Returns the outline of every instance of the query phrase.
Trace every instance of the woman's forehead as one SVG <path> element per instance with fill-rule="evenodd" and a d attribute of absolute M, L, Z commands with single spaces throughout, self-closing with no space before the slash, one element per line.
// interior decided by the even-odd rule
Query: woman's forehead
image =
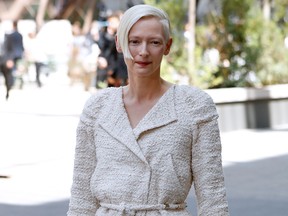
<path fill-rule="evenodd" d="M 156 17 L 148 16 L 150 17 L 144 17 L 138 20 L 131 28 L 129 32 L 129 35 L 139 32 L 148 33 L 157 33 L 161 35 L 163 35 L 164 34 L 163 29 L 163 27 L 159 19 Z"/>

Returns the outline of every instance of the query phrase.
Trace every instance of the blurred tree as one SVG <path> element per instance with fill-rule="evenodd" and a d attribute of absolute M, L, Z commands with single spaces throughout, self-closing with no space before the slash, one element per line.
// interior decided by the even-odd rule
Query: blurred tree
<path fill-rule="evenodd" d="M 263 7 L 262 5 L 263 11 L 263 15 L 264 19 L 269 20 L 270 20 L 271 16 L 271 6 L 272 0 L 262 0 Z"/>
<path fill-rule="evenodd" d="M 269 1 L 260 2 L 255 0 L 236 0 L 232 1 L 226 0 L 222 0 L 222 14 L 210 13 L 207 17 L 207 26 L 202 26 L 198 31 L 197 43 L 205 50 L 216 49 L 219 53 L 219 61 L 216 66 L 207 68 L 206 62 L 202 61 L 199 70 L 199 75 L 202 79 L 203 86 L 209 88 L 244 86 L 259 86 L 271 84 L 287 82 L 288 56 L 287 48 L 284 47 L 285 32 L 287 32 L 283 26 L 287 25 L 287 21 L 279 25 L 279 22 L 284 19 L 283 7 L 287 10 L 287 2 L 279 0 L 275 0 L 273 4 Z M 283 3 L 275 7 L 276 3 Z"/>
<path fill-rule="evenodd" d="M 259 33 L 260 37 L 259 38 L 261 50 L 261 54 L 258 59 L 257 64 L 256 71 L 256 75 L 261 85 L 279 84 L 284 83 L 288 83 L 288 77 L 287 73 L 288 67 L 288 56 L 287 43 L 285 47 L 285 38 L 287 41 L 288 25 L 288 2 L 284 0 L 275 0 L 270 2 L 270 16 L 268 20 L 264 15 L 265 21 L 261 23 L 262 30 Z"/>
<path fill-rule="evenodd" d="M 194 0 L 189 0 L 188 20 L 188 22 L 185 30 L 187 35 L 186 36 L 188 40 L 187 42 L 188 46 L 188 67 L 189 73 L 190 83 L 197 85 L 197 80 L 195 74 L 195 42 L 195 36 L 196 16 L 196 1 Z"/>
<path fill-rule="evenodd" d="M 100 1 L 94 0 L 88 0 L 84 1 L 80 0 L 27 0 L 24 1 L 22 0 L 6 1 L 0 0 L 0 13 L 1 11 L 0 18 L 1 20 L 10 19 L 10 20 L 27 19 L 35 19 L 37 27 L 39 30 L 45 21 L 45 20 L 60 19 L 67 19 L 71 21 L 71 23 L 78 21 L 83 25 L 83 29 L 84 33 L 88 31 L 92 22 L 95 13 L 96 5 Z"/>
<path fill-rule="evenodd" d="M 20 19 L 23 13 L 26 9 L 28 7 L 32 4 L 34 0 L 25 0 L 27 1 L 19 0 L 16 0 L 12 1 L 1 1 L 0 14 L 0 20 L 5 20 L 7 19 L 16 20 Z"/>
<path fill-rule="evenodd" d="M 236 1 L 222 0 L 222 14 L 216 14 L 211 12 L 207 17 L 207 22 L 208 26 L 205 31 L 201 31 L 206 35 L 199 34 L 198 39 L 199 44 L 205 51 L 214 48 L 219 51 L 219 60 L 218 67 L 210 71 L 208 77 L 205 73 L 205 69 L 202 65 L 200 77 L 204 78 L 205 87 L 213 88 L 218 87 L 230 87 L 240 85 L 244 85 L 245 79 L 247 75 L 252 69 L 253 65 L 248 61 L 255 59 L 258 54 L 258 50 L 251 47 L 247 41 L 246 34 L 248 26 L 247 27 L 248 14 L 253 0 L 234 0 Z M 204 61 L 204 67 L 206 66 L 206 62 Z"/>

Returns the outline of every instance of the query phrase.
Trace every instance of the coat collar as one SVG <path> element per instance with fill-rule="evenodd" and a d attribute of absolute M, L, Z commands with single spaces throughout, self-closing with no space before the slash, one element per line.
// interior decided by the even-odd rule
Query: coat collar
<path fill-rule="evenodd" d="M 137 142 L 138 139 L 143 132 L 164 126 L 177 120 L 175 108 L 175 86 L 172 86 L 159 100 L 137 125 L 134 129 L 132 129 L 127 113 L 124 106 L 122 95 L 122 87 L 115 89 L 116 93 L 111 95 L 111 96 L 105 104 L 105 113 L 102 119 L 99 124 L 104 129 L 113 137 L 119 141 L 123 144 L 143 161 L 147 163 L 145 158 L 140 147 Z"/>
<path fill-rule="evenodd" d="M 175 86 L 171 86 L 168 90 L 151 109 L 138 124 L 133 130 L 136 138 L 137 140 L 143 132 L 157 128 L 164 126 L 168 124 L 177 120 L 175 108 L 175 104 L 174 91 Z"/>

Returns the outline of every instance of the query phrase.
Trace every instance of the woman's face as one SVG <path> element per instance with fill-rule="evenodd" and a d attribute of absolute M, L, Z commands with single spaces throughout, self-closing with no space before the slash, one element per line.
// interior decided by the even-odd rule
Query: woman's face
<path fill-rule="evenodd" d="M 163 55 L 167 55 L 169 53 L 172 42 L 172 38 L 166 43 L 162 24 L 158 19 L 154 17 L 145 17 L 136 22 L 132 27 L 128 35 L 128 47 L 133 59 L 125 59 L 130 77 L 135 75 L 138 76 L 160 76 L 160 67 Z"/>

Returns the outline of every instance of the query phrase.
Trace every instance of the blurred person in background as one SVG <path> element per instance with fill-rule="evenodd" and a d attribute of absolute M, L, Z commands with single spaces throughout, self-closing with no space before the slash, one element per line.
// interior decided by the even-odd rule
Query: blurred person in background
<path fill-rule="evenodd" d="M 75 22 L 72 26 L 73 39 L 73 43 L 71 49 L 71 53 L 70 58 L 68 64 L 68 75 L 71 80 L 71 85 L 80 80 L 84 85 L 85 90 L 88 91 L 92 84 L 93 79 L 95 79 L 97 70 L 98 58 L 100 51 L 99 47 L 95 40 L 99 37 L 97 35 L 98 25 L 92 25 L 89 34 L 83 34 L 80 22 Z"/>
<path fill-rule="evenodd" d="M 72 28 L 73 42 L 72 40 L 71 50 L 68 63 L 68 75 L 70 79 L 72 85 L 77 81 L 82 80 L 84 71 L 82 64 L 83 56 L 84 56 L 83 51 L 84 51 L 83 46 L 84 46 L 85 38 L 82 32 L 81 25 L 79 21 L 73 23 Z M 86 49 L 85 52 L 89 52 Z"/>
<path fill-rule="evenodd" d="M 106 5 L 102 0 L 98 0 L 96 6 L 96 7 L 98 14 L 97 20 L 103 22 L 105 22 L 107 19 L 108 10 Z"/>
<path fill-rule="evenodd" d="M 126 63 L 125 65 L 123 54 L 118 52 L 117 51 L 115 41 L 115 37 L 117 30 L 122 14 L 123 13 L 118 11 L 109 16 L 107 20 L 107 26 L 104 31 L 100 32 L 100 35 L 98 43 L 101 50 L 100 56 L 102 61 L 106 60 L 107 63 L 107 67 L 100 67 L 98 71 L 96 85 L 99 89 L 99 82 L 106 82 L 108 87 L 117 87 L 122 86 L 127 84 L 128 77 Z"/>
<path fill-rule="evenodd" d="M 157 8 L 147 5 L 138 5 L 126 10 L 119 24 L 116 39 L 117 50 L 123 53 L 128 70 L 129 84 L 116 88 L 106 88 L 93 95 L 85 104 L 77 129 L 77 140 L 75 152 L 73 180 L 68 216 L 84 215 L 89 216 L 126 216 L 130 215 L 163 216 L 189 216 L 185 202 L 192 186 L 194 186 L 197 201 L 198 215 L 203 216 L 229 216 L 222 164 L 220 135 L 217 121 L 218 117 L 216 107 L 211 97 L 201 89 L 191 86 L 178 85 L 167 82 L 160 76 L 161 65 L 163 57 L 169 54 L 172 43 L 169 17 L 165 12 Z"/>
<path fill-rule="evenodd" d="M 1 75 L 5 76 L 4 75 L 3 68 L 5 64 L 4 57 L 4 35 L 3 31 L 0 31 L 0 71 Z M 3 24 L 2 23 L 0 19 L 1 28 Z M 6 82 L 6 78 L 4 76 L 4 82 Z M 6 83 L 5 84 L 6 86 Z"/>
<path fill-rule="evenodd" d="M 48 60 L 46 55 L 41 44 L 38 40 L 36 31 L 32 31 L 28 33 L 28 37 L 27 40 L 24 40 L 24 45 L 25 51 L 24 53 L 25 61 L 26 59 L 28 66 L 26 67 L 31 68 L 31 66 L 34 66 L 35 70 L 35 80 L 38 87 L 41 87 L 42 85 L 41 78 L 40 80 L 41 74 L 41 69 L 44 67 Z"/>
<path fill-rule="evenodd" d="M 5 79 L 6 93 L 6 99 L 7 101 L 9 97 L 9 93 L 14 84 L 14 76 L 16 72 L 17 68 L 17 63 L 22 59 L 24 51 L 23 40 L 21 33 L 19 33 L 18 28 L 18 21 L 13 21 L 12 23 L 12 27 L 11 31 L 6 32 L 4 39 L 3 49 L 2 53 L 1 64 L 1 70 L 3 74 Z"/>

